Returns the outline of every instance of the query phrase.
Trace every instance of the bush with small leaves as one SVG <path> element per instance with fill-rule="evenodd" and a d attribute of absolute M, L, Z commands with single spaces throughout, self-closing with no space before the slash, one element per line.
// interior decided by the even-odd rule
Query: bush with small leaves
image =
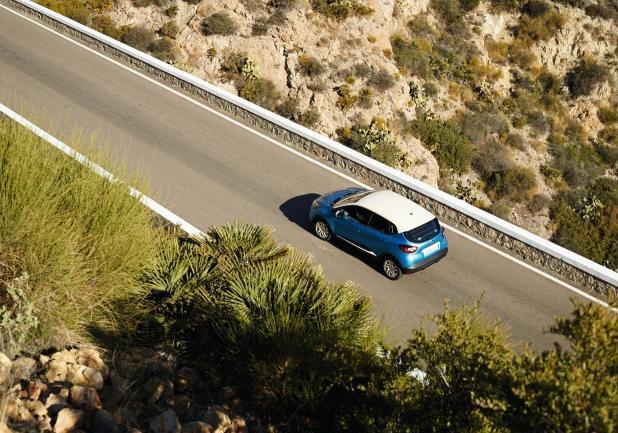
<path fill-rule="evenodd" d="M 267 109 L 272 110 L 275 108 L 279 99 L 279 95 L 275 87 L 274 83 L 269 80 L 261 78 L 256 78 L 254 79 L 244 81 L 239 90 L 239 95 L 243 98 L 248 100 Z"/>
<path fill-rule="evenodd" d="M 487 210 L 491 213 L 500 218 L 506 220 L 510 220 L 513 212 L 512 207 L 506 200 L 499 200 L 494 202 L 489 206 Z"/>
<path fill-rule="evenodd" d="M 618 147 L 608 145 L 600 141 L 595 144 L 595 148 L 597 152 L 603 161 L 610 167 L 614 167 L 618 162 Z"/>
<path fill-rule="evenodd" d="M 491 0 L 491 7 L 499 11 L 512 11 L 520 7 L 520 0 Z"/>
<path fill-rule="evenodd" d="M 560 171 L 565 181 L 572 187 L 581 187 L 585 186 L 604 171 L 604 165 L 602 159 L 594 148 L 585 142 L 575 141 L 566 137 L 553 134 L 549 138 L 549 152 L 552 156 L 552 166 Z"/>
<path fill-rule="evenodd" d="M 436 158 L 441 169 L 444 170 L 451 170 L 457 173 L 462 173 L 468 170 L 475 153 L 474 149 L 469 141 L 456 126 L 452 122 L 434 119 L 424 116 L 414 121 L 412 126 L 416 134 L 420 139 L 424 146 L 428 148 Z"/>
<path fill-rule="evenodd" d="M 360 107 L 367 109 L 371 108 L 373 104 L 373 92 L 371 88 L 365 87 L 365 88 L 360 89 L 358 102 Z"/>
<path fill-rule="evenodd" d="M 203 0 L 182 0 L 185 2 L 189 4 L 194 5 L 198 4 Z"/>
<path fill-rule="evenodd" d="M 534 132 L 538 134 L 542 134 L 546 133 L 549 129 L 550 125 L 549 121 L 543 112 L 539 110 L 534 110 L 527 115 L 527 121 L 528 125 L 532 128 Z"/>
<path fill-rule="evenodd" d="M 531 17 L 536 18 L 542 16 L 551 10 L 551 6 L 546 1 L 540 0 L 529 0 L 523 5 L 521 9 L 523 13 Z"/>
<path fill-rule="evenodd" d="M 359 63 L 354 66 L 354 73 L 357 77 L 364 78 L 368 77 L 372 72 L 373 71 L 367 64 L 363 63 Z"/>
<path fill-rule="evenodd" d="M 221 69 L 225 76 L 229 80 L 233 80 L 239 78 L 242 72 L 243 68 L 249 59 L 247 53 L 243 52 L 239 52 L 233 51 L 226 56 L 221 63 Z M 211 48 L 214 52 L 215 55 L 217 49 Z"/>
<path fill-rule="evenodd" d="M 484 42 L 484 45 L 491 60 L 496 63 L 500 64 L 504 64 L 508 61 L 509 47 L 508 43 L 500 41 L 495 41 L 491 38 L 487 37 Z"/>
<path fill-rule="evenodd" d="M 91 25 L 93 29 L 113 38 L 120 40 L 123 33 L 113 20 L 112 18 L 107 15 L 97 15 L 92 18 Z"/>
<path fill-rule="evenodd" d="M 339 20 L 343 20 L 352 16 L 366 16 L 372 14 L 374 10 L 356 0 L 311 0 L 310 3 L 314 10 L 325 15 Z"/>
<path fill-rule="evenodd" d="M 300 113 L 299 117 L 297 120 L 302 126 L 310 127 L 314 126 L 320 122 L 321 118 L 320 114 L 315 107 L 310 107 L 310 108 Z"/>
<path fill-rule="evenodd" d="M 536 56 L 532 50 L 530 50 L 530 42 L 525 39 L 521 38 L 515 38 L 512 42 L 509 48 L 508 52 L 508 56 L 509 60 L 524 70 L 528 70 L 535 66 L 539 62 Z"/>
<path fill-rule="evenodd" d="M 291 9 L 299 3 L 299 0 L 270 0 L 270 6 L 271 6 L 277 10 L 282 11 L 287 11 Z"/>
<path fill-rule="evenodd" d="M 534 18 L 524 14 L 520 19 L 516 32 L 518 37 L 532 41 L 547 41 L 565 26 L 565 17 L 556 11 L 549 11 L 542 15 Z"/>
<path fill-rule="evenodd" d="M 509 129 L 508 123 L 506 119 L 500 111 L 492 109 L 493 110 L 481 111 L 477 112 L 473 111 L 469 111 L 463 115 L 460 122 L 460 126 L 465 136 L 472 142 L 478 145 L 485 141 L 487 138 L 495 139 L 504 134 L 508 133 Z"/>
<path fill-rule="evenodd" d="M 512 132 L 514 133 L 509 133 L 507 137 L 507 141 L 506 141 L 508 145 L 516 149 L 521 151 L 525 151 L 527 148 L 526 142 L 523 136 L 516 132 Z"/>
<path fill-rule="evenodd" d="M 394 58 L 398 66 L 407 68 L 411 74 L 417 75 L 423 78 L 429 77 L 430 73 L 430 66 L 428 53 L 422 50 L 416 42 L 408 40 L 398 35 L 396 35 L 391 38 L 391 45 L 393 49 Z"/>
<path fill-rule="evenodd" d="M 298 59 L 299 64 L 301 73 L 310 78 L 315 78 L 320 76 L 326 72 L 326 68 L 319 60 L 314 57 L 308 55 L 302 54 Z"/>
<path fill-rule="evenodd" d="M 300 110 L 300 100 L 297 98 L 287 98 L 280 104 L 276 107 L 275 112 L 280 115 L 289 119 L 296 121 L 298 117 Z"/>
<path fill-rule="evenodd" d="M 268 18 L 262 17 L 263 18 L 259 18 L 253 23 L 252 28 L 252 35 L 255 36 L 262 36 L 267 34 L 269 26 L 268 24 L 269 24 Z"/>
<path fill-rule="evenodd" d="M 489 194 L 494 196 L 499 199 L 506 198 L 518 202 L 530 200 L 537 188 L 536 178 L 533 170 L 527 167 L 518 166 L 499 172 L 494 173 L 488 185 Z"/>
<path fill-rule="evenodd" d="M 170 62 L 174 60 L 176 56 L 173 41 L 168 37 L 162 37 L 149 45 L 148 49 L 154 56 L 163 61 Z"/>
<path fill-rule="evenodd" d="M 176 16 L 178 13 L 179 8 L 177 4 L 174 4 L 172 5 L 166 9 L 164 13 L 169 17 L 172 18 L 176 17 Z"/>
<path fill-rule="evenodd" d="M 358 99 L 357 95 L 353 94 L 349 86 L 346 84 L 337 88 L 337 92 L 339 96 L 336 102 L 337 107 L 344 111 L 346 111 L 352 107 L 356 103 Z"/>
<path fill-rule="evenodd" d="M 213 14 L 204 19 L 201 26 L 202 32 L 206 35 L 231 35 L 236 33 L 238 29 L 237 25 L 227 12 L 224 11 Z"/>
<path fill-rule="evenodd" d="M 593 62 L 582 61 L 582 62 L 567 73 L 565 77 L 565 82 L 569 89 L 571 96 L 576 97 L 589 95 L 593 91 L 595 87 L 608 79 L 609 73 L 608 68 L 597 63 Z"/>
<path fill-rule="evenodd" d="M 618 123 L 618 106 L 601 106 L 598 111 L 598 116 L 601 121 L 606 124 Z"/>
<path fill-rule="evenodd" d="M 496 174 L 508 171 L 513 165 L 513 163 L 506 146 L 497 140 L 490 139 L 482 142 L 478 145 L 476 156 L 473 162 L 473 168 L 486 183 L 486 184 L 492 181 Z"/>
<path fill-rule="evenodd" d="M 165 23 L 164 23 L 159 30 L 159 32 L 162 36 L 166 36 L 170 38 L 176 38 L 180 30 L 178 26 L 175 21 L 170 21 Z"/>
<path fill-rule="evenodd" d="M 346 145 L 389 166 L 398 167 L 402 159 L 403 154 L 400 149 L 396 146 L 394 136 L 381 119 L 374 119 L 368 126 L 360 125 L 354 125 L 348 135 L 339 133 L 341 141 Z"/>
<path fill-rule="evenodd" d="M 546 195 L 542 194 L 536 194 L 532 199 L 528 205 L 528 209 L 535 214 L 549 208 L 552 202 L 551 198 Z"/>
<path fill-rule="evenodd" d="M 153 30 L 147 28 L 142 26 L 129 26 L 124 29 L 121 39 L 124 43 L 133 47 L 141 51 L 147 51 L 154 42 L 155 38 L 155 34 Z"/>
<path fill-rule="evenodd" d="M 367 81 L 368 85 L 380 91 L 385 91 L 393 87 L 396 82 L 392 75 L 388 71 L 381 69 L 380 71 L 376 71 L 371 73 Z"/>

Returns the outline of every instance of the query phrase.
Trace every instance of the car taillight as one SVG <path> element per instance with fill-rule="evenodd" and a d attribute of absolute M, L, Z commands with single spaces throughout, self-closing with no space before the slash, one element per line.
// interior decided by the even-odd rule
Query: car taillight
<path fill-rule="evenodd" d="M 442 237 L 445 237 L 445 227 L 442 227 Z"/>
<path fill-rule="evenodd" d="M 398 247 L 405 253 L 414 253 L 416 252 L 418 248 L 415 246 L 413 246 L 402 244 Z"/>

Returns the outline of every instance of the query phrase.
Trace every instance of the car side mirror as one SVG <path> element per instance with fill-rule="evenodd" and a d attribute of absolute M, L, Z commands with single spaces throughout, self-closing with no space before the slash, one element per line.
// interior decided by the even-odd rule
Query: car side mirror
<path fill-rule="evenodd" d="M 341 218 L 343 215 L 343 211 L 340 209 L 339 209 L 335 211 L 335 217 L 337 218 Z"/>

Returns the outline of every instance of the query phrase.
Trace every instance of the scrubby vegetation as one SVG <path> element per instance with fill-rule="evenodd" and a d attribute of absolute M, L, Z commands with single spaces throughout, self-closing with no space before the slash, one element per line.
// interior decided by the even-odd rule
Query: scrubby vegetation
<path fill-rule="evenodd" d="M 128 308 L 130 298 L 136 296 L 137 282 L 146 265 L 156 257 L 158 231 L 152 227 L 152 215 L 137 199 L 128 195 L 126 185 L 107 181 L 5 118 L 0 118 L 0 281 L 0 295 L 5 309 L 0 323 L 9 318 L 3 325 L 11 332 L 13 318 L 18 321 L 19 341 L 34 349 L 83 338 L 91 324 L 111 332 L 130 325 L 132 319 L 139 311 L 139 303 Z M 122 175 L 122 169 L 112 164 L 113 171 Z M 7 316 L 6 307 L 12 312 Z"/>
<path fill-rule="evenodd" d="M 522 223 L 540 235 L 552 238 L 566 246 L 576 241 L 567 239 L 570 230 L 559 232 L 563 221 L 546 201 L 562 201 L 563 194 L 584 195 L 598 179 L 618 177 L 618 118 L 615 61 L 617 52 L 607 48 L 617 43 L 607 20 L 618 22 L 618 9 L 611 0 L 492 0 L 483 5 L 477 0 L 430 0 L 428 9 L 411 17 L 400 13 L 406 9 L 406 1 L 397 1 L 392 13 L 393 33 L 384 35 L 371 30 L 375 18 L 365 2 L 342 0 L 279 0 L 263 3 L 245 0 L 238 6 L 249 11 L 195 9 L 202 37 L 211 44 L 201 53 L 181 51 L 183 60 L 198 66 L 207 62 L 216 71 L 210 80 L 232 81 L 239 95 L 304 125 L 311 126 L 385 163 L 414 173 L 409 161 L 424 161 L 417 155 L 409 156 L 392 146 L 369 147 L 357 133 L 370 127 L 367 120 L 379 115 L 388 118 L 390 141 L 415 144 L 417 137 L 434 155 L 440 168 L 438 185 L 451 192 L 460 180 L 476 179 L 470 184 L 476 199 L 470 202 Z M 108 0 L 46 0 L 41 3 L 175 65 L 178 58 L 174 44 L 179 30 L 172 19 L 178 12 L 178 5 L 160 0 L 134 0 L 136 7 L 150 6 L 161 14 L 160 28 L 116 25 L 107 14 L 114 4 Z M 260 44 L 285 34 L 292 22 L 333 29 L 333 34 L 307 43 L 281 39 L 281 45 L 289 55 L 282 64 L 288 81 L 276 83 L 257 68 L 272 68 L 220 44 L 221 37 L 247 38 L 246 27 Z M 350 51 L 351 61 L 335 62 L 326 54 L 330 36 L 336 38 L 341 49 Z M 334 31 L 353 15 L 370 29 L 361 36 L 345 31 Z M 583 32 L 569 47 L 564 46 L 571 31 Z M 314 106 L 334 115 L 320 118 Z M 598 255 L 581 247 L 578 251 L 591 258 Z M 486 7 L 493 15 L 490 21 L 481 16 Z M 370 56 L 366 60 L 355 55 L 357 50 Z M 507 18 L 503 26 L 500 22 L 500 14 Z M 545 199 L 534 202 L 539 192 Z M 593 21 L 574 8 L 581 8 Z M 588 47 L 597 43 L 600 51 Z M 540 218 L 528 218 L 530 212 Z"/>
<path fill-rule="evenodd" d="M 471 432 L 570 431 L 587 432 L 610 431 L 616 417 L 618 316 L 596 304 L 575 305 L 572 319 L 558 319 L 551 332 L 561 335 L 569 350 L 558 345 L 542 354 L 513 352 L 501 325 L 483 316 L 476 305 L 446 309 L 431 319 L 431 330 L 416 328 L 405 346 L 387 346 L 370 315 L 370 303 L 351 283 L 330 283 L 310 258 L 275 240 L 270 229 L 254 225 L 234 223 L 208 229 L 204 237 L 192 238 L 154 226 L 151 214 L 128 192 L 125 184 L 108 182 L 9 121 L 0 120 L 0 298 L 0 342 L 4 351 L 32 351 L 47 345 L 94 341 L 123 348 L 140 343 L 181 357 L 185 365 L 193 366 L 209 387 L 230 386 L 237 390 L 244 406 L 280 432 L 396 432 L 458 431 Z M 601 203 L 618 194 L 617 183 L 601 182 L 594 185 L 595 198 L 583 198 L 577 211 L 583 221 L 597 221 L 603 217 Z"/>

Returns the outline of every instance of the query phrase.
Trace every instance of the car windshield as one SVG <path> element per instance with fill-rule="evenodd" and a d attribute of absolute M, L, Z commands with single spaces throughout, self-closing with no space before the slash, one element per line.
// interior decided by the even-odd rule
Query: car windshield
<path fill-rule="evenodd" d="M 350 204 L 355 203 L 363 197 L 374 191 L 368 190 L 364 190 L 359 192 L 351 194 L 352 195 L 345 196 L 335 201 L 333 204 L 337 203 L 337 206 L 346 205 Z"/>
<path fill-rule="evenodd" d="M 407 240 L 413 243 L 421 243 L 426 241 L 436 236 L 440 231 L 440 224 L 436 218 L 414 229 L 408 231 L 404 233 Z"/>

